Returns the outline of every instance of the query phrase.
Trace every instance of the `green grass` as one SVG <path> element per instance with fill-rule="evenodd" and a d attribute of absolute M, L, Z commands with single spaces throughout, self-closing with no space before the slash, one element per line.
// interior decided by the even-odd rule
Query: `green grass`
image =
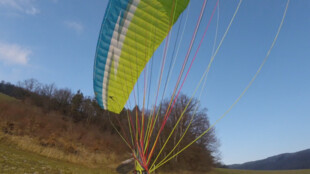
<path fill-rule="evenodd" d="M 242 170 L 225 169 L 215 169 L 209 174 L 310 174 L 310 170 L 294 170 L 278 171 L 258 171 Z"/>
<path fill-rule="evenodd" d="M 10 146 L 5 143 L 0 142 L 0 174 L 22 174 L 26 173 L 37 174 L 60 174 L 58 173 L 67 174 L 113 174 L 115 173 L 113 169 L 102 168 L 98 168 L 94 169 L 85 167 L 80 165 L 74 164 L 52 159 L 33 153 L 21 150 L 14 146 Z"/>
<path fill-rule="evenodd" d="M 116 174 L 115 169 L 105 168 L 90 168 L 79 165 L 66 162 L 58 160 L 52 159 L 30 152 L 25 151 L 20 149 L 13 145 L 13 146 L 0 141 L 0 174 L 22 174 L 26 173 L 37 174 L 60 174 L 58 173 L 67 174 Z M 310 170 L 302 170 L 280 171 L 255 171 L 243 170 L 221 169 L 215 169 L 208 174 L 310 174 Z M 194 174 L 192 173 L 186 173 L 189 174 Z"/>
<path fill-rule="evenodd" d="M 12 97 L 6 95 L 2 93 L 0 93 L 0 102 L 1 100 L 4 101 L 15 101 L 16 99 Z"/>

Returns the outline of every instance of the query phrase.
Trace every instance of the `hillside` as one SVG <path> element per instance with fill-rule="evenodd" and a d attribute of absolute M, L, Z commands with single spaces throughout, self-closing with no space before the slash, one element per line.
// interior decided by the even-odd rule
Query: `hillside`
<path fill-rule="evenodd" d="M 1 118 L 2 128 L 5 128 L 7 122 L 16 125 L 6 133 L 0 132 L 0 173 L 37 173 L 67 173 L 104 174 L 108 173 L 111 174 L 115 172 L 116 165 L 108 165 L 107 163 L 98 161 L 95 168 L 93 168 L 94 164 L 85 164 L 86 160 L 94 159 L 94 153 L 88 152 L 90 145 L 86 144 L 80 147 L 72 146 L 78 150 L 77 154 L 70 152 L 71 148 L 62 147 L 62 144 L 56 140 L 47 140 L 48 143 L 55 141 L 55 145 L 45 145 L 46 141 L 43 134 L 41 139 L 31 138 L 29 132 L 30 130 L 37 130 L 36 126 L 31 126 L 27 120 L 21 120 L 21 113 L 37 123 L 33 125 L 40 125 L 41 133 L 45 132 L 47 127 L 42 126 L 44 120 L 41 120 L 41 116 L 52 116 L 54 119 L 47 121 L 54 126 L 59 125 L 66 126 L 67 123 L 60 122 L 62 117 L 60 117 L 51 113 L 46 115 L 41 109 L 31 105 L 29 105 L 6 95 L 0 93 L 0 106 L 1 112 L 5 110 L 8 116 L 13 116 L 15 120 L 7 120 L 8 118 Z M 214 169 L 208 174 L 275 174 L 280 172 L 278 171 L 251 171 L 228 169 Z M 293 171 L 281 171 L 281 174 L 309 174 L 310 170 L 301 170 Z M 23 121 L 25 126 L 23 130 L 29 130 L 29 131 L 23 132 L 17 123 Z M 101 158 L 105 158 L 108 156 L 96 152 L 97 157 Z M 65 144 L 68 141 L 64 133 L 61 137 Z M 83 127 L 77 127 L 80 129 L 75 129 L 75 124 L 74 123 L 72 128 L 83 132 Z M 184 171 L 176 173 L 183 174 L 191 174 L 194 172 L 188 172 Z M 13 112 L 18 107 L 20 112 Z M 94 133 L 90 129 L 88 133 Z M 54 125 L 54 121 L 56 121 L 57 125 Z M 45 134 L 49 136 L 51 134 L 47 133 Z M 73 135 L 71 131 L 69 135 Z M 79 160 L 82 155 L 84 157 Z M 89 158 L 85 156 L 90 155 Z M 111 162 L 111 157 L 109 161 Z"/>
<path fill-rule="evenodd" d="M 124 108 L 122 112 L 118 114 L 102 109 L 93 96 L 85 96 L 79 89 L 76 93 L 67 88 L 58 88 L 53 84 L 46 85 L 41 83 L 34 79 L 28 79 L 15 85 L 8 82 L 1 81 L 0 86 L 0 93 L 6 94 L 1 96 L 0 105 L 0 131 L 12 142 L 22 149 L 37 153 L 41 155 L 82 165 L 89 167 L 111 166 L 115 167 L 122 161 L 132 157 L 132 151 L 136 151 L 135 147 L 137 143 L 135 139 L 139 138 L 133 135 L 135 130 L 146 132 L 148 130 L 146 125 L 152 116 L 151 112 L 140 108 L 136 106 L 133 108 Z M 213 166 L 217 149 L 217 141 L 215 133 L 212 128 L 207 135 L 202 137 L 200 143 L 194 143 L 188 150 L 183 152 L 177 160 L 172 160 L 164 165 L 161 169 L 165 171 L 174 170 L 174 169 L 196 171 L 209 171 Z M 170 111 L 172 115 L 179 115 L 178 111 L 183 108 L 187 107 L 187 114 L 182 119 L 182 128 L 190 124 L 189 120 L 196 110 L 198 113 L 192 121 L 187 133 L 184 137 L 182 143 L 186 144 L 192 141 L 210 126 L 207 114 L 206 109 L 200 108 L 198 99 L 190 99 L 188 96 L 181 94 L 175 102 L 175 107 Z M 163 147 L 163 143 L 155 143 L 155 141 L 164 142 L 173 128 L 177 121 L 176 117 L 171 117 L 166 122 L 165 128 L 162 132 L 160 137 L 156 139 L 157 133 L 161 131 L 160 126 L 164 119 L 164 110 L 169 107 L 169 99 L 164 99 L 160 105 L 163 113 L 159 114 L 158 121 L 152 125 L 153 129 L 149 132 L 148 141 L 148 148 L 153 152 L 144 155 L 149 155 L 151 160 L 155 160 L 155 154 Z M 163 159 L 173 148 L 176 144 L 176 141 L 169 141 L 165 146 L 161 154 L 159 154 L 159 159 Z M 173 135 L 177 140 L 182 135 L 177 130 Z M 11 96 L 16 99 L 13 101 L 9 101 Z M 189 107 L 184 104 L 189 102 L 191 100 Z M 142 115 L 144 119 L 142 123 Z"/>
<path fill-rule="evenodd" d="M 293 153 L 286 153 L 274 156 L 261 160 L 249 162 L 241 164 L 239 164 L 229 165 L 229 168 L 234 169 L 258 170 L 284 170 L 305 169 L 310 169 L 310 149 L 306 149 L 308 150 L 305 150 Z"/>
<path fill-rule="evenodd" d="M 0 102 L 1 100 L 4 101 L 12 101 L 17 100 L 15 98 L 8 96 L 0 92 Z"/>
<path fill-rule="evenodd" d="M 117 165 L 119 161 L 127 158 L 126 148 L 123 147 L 120 140 L 117 135 L 109 134 L 111 133 L 101 131 L 97 125 L 88 126 L 81 123 L 75 123 L 69 118 L 57 112 L 46 112 L 41 108 L 14 98 L 1 93 L 0 94 L 0 143 L 4 141 L 9 144 L 17 147 L 23 150 L 32 152 L 51 158 L 83 165 L 89 167 L 97 167 L 109 165 Z"/>

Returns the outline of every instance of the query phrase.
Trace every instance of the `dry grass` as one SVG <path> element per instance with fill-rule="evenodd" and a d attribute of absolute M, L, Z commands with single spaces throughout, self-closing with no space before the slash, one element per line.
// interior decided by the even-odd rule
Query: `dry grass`
<path fill-rule="evenodd" d="M 100 131 L 98 127 L 73 123 L 70 119 L 56 113 L 44 113 L 40 108 L 15 100 L 7 100 L 5 96 L 1 94 L 0 99 L 0 124 L 1 140 L 15 145 L 24 150 L 34 152 L 41 155 L 52 158 L 79 164 L 92 168 L 102 166 L 115 167 L 121 161 L 127 157 L 127 150 L 117 135 L 112 135 L 108 133 Z"/>
<path fill-rule="evenodd" d="M 116 154 L 112 153 L 108 154 L 104 153 L 92 153 L 83 147 L 75 147 L 79 152 L 80 153 L 76 154 L 69 153 L 63 150 L 55 148 L 56 147 L 45 147 L 39 144 L 39 143 L 40 142 L 33 138 L 26 136 L 2 135 L 1 139 L 7 143 L 8 144 L 18 145 L 16 146 L 20 148 L 20 149 L 36 153 L 47 157 L 61 160 L 78 164 L 81 164 L 85 166 L 93 168 L 96 167 L 103 166 L 107 166 L 114 167 L 113 163 L 114 164 L 118 163 L 120 159 L 118 158 Z"/>
<path fill-rule="evenodd" d="M 15 174 L 34 173 L 60 174 L 58 173 L 66 174 L 111 174 L 116 173 L 114 169 L 104 166 L 97 168 L 91 168 L 76 164 L 70 163 L 63 161 L 45 157 L 41 155 L 23 150 L 14 145 L 6 143 L 2 141 L 0 143 L 0 174 Z"/>

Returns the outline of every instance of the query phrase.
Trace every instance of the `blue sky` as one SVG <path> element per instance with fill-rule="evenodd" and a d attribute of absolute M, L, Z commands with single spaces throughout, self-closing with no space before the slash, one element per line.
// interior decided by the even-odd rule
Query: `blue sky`
<path fill-rule="evenodd" d="M 243 162 L 260 159 L 283 152 L 292 152 L 310 148 L 310 113 L 309 109 L 310 103 L 310 12 L 310 0 L 293 1 L 290 4 L 285 21 L 277 42 L 270 56 L 262 71 L 246 94 L 227 116 L 216 127 L 216 133 L 221 143 L 220 150 L 223 162 L 227 164 Z M 55 0 L 0 0 L 0 79 L 14 83 L 29 78 L 34 78 L 43 83 L 55 83 L 59 88 L 67 87 L 75 91 L 80 89 L 87 95 L 93 96 L 92 83 L 92 73 L 96 44 L 107 1 L 97 0 L 88 1 L 78 0 L 71 1 Z M 227 36 L 211 68 L 206 87 L 201 100 L 201 106 L 207 108 L 211 124 L 224 113 L 240 94 L 249 82 L 263 60 L 271 44 L 281 20 L 286 2 L 285 0 L 264 0 L 258 1 L 244 0 Z M 183 89 L 183 93 L 191 95 L 195 86 L 199 80 L 210 58 L 215 34 L 217 16 L 215 14 L 208 33 Z M 176 65 L 176 72 L 180 67 L 190 41 L 202 2 L 197 0 L 192 0 L 183 41 L 181 45 L 180 58 Z M 237 0 L 220 1 L 218 38 L 222 37 L 238 3 Z M 210 0 L 197 39 L 201 38 L 203 30 L 206 26 L 216 0 Z M 161 46 L 154 55 L 155 62 L 154 66 L 158 68 L 163 50 Z M 172 79 L 166 94 L 171 94 L 177 74 L 173 73 Z M 179 21 L 172 30 L 172 44 L 174 41 Z M 171 59 L 172 48 L 169 48 L 167 60 Z M 158 78 L 154 76 L 151 80 L 155 84 Z M 193 47 L 197 49 L 198 40 Z"/>

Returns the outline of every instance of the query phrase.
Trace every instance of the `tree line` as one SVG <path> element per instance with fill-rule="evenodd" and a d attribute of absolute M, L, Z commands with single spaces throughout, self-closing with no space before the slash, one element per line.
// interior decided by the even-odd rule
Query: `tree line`
<path fill-rule="evenodd" d="M 115 135 L 123 129 L 129 131 L 127 115 L 129 111 L 133 115 L 137 114 L 141 116 L 141 112 L 137 105 L 134 109 L 125 109 L 119 114 L 115 114 L 100 108 L 94 97 L 85 96 L 80 90 L 73 92 L 69 88 L 58 89 L 55 84 L 43 84 L 34 79 L 29 79 L 17 83 L 16 85 L 2 81 L 0 83 L 0 92 L 30 104 L 34 105 L 42 109 L 44 113 L 55 112 L 71 119 L 73 123 L 89 126 L 96 125 L 101 132 L 108 132 Z M 176 170 L 174 169 L 184 170 L 207 171 L 219 164 L 218 148 L 219 144 L 213 128 L 208 133 L 182 153 L 165 165 L 165 169 Z M 193 99 L 188 106 L 179 124 L 161 154 L 159 159 L 162 159 L 171 152 L 175 145 L 179 144 L 176 148 L 172 155 L 176 153 L 210 127 L 206 109 L 201 109 L 198 99 Z M 181 95 L 177 100 L 168 119 L 164 129 L 158 141 L 158 145 L 155 150 L 156 154 L 161 149 L 190 99 L 187 95 Z M 155 112 L 159 114 L 158 119 L 154 127 L 155 135 L 159 130 L 170 101 L 168 99 L 160 103 Z M 182 136 L 185 131 L 187 132 L 180 144 L 178 141 Z M 150 111 L 146 111 L 146 117 L 150 116 Z M 154 141 L 155 136 L 151 136 L 151 141 Z M 153 160 L 157 156 L 154 155 Z"/>

